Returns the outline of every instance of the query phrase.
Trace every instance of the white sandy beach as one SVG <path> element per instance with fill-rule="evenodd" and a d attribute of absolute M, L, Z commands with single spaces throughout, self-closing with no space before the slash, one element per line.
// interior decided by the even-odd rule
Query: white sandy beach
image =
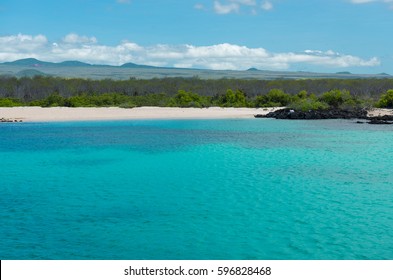
<path fill-rule="evenodd" d="M 280 108 L 223 108 L 215 107 L 199 109 L 200 108 L 184 108 L 142 107 L 130 109 L 126 109 L 113 107 L 103 108 L 79 108 L 57 107 L 46 108 L 36 107 L 15 107 L 11 108 L 0 108 L 0 118 L 28 122 L 42 122 L 65 121 L 109 120 L 155 119 L 213 119 L 236 118 L 253 118 L 255 114 L 265 114 Z"/>
<path fill-rule="evenodd" d="M 218 107 L 202 108 L 180 108 L 158 107 L 141 107 L 130 109 L 125 109 L 116 107 L 94 108 L 79 108 L 57 107 L 44 108 L 40 107 L 13 107 L 11 108 L 0 108 L 0 119 L 4 119 L 13 121 L 34 122 L 78 121 L 111 120 L 155 119 L 216 119 L 239 118 L 252 118 L 257 114 L 265 114 L 282 108 L 222 108 Z M 393 109 L 373 109 L 369 111 L 369 116 L 393 115 Z"/>

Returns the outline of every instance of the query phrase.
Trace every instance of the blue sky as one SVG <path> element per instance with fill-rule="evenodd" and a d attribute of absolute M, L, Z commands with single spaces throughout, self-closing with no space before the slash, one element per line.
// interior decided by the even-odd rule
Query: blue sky
<path fill-rule="evenodd" d="M 393 0 L 189 0 L 0 0 L 0 62 L 32 57 L 48 61 L 80 60 L 88 63 L 118 65 L 128 62 L 161 66 L 192 67 L 196 68 L 244 70 L 253 67 L 270 70 L 309 71 L 327 72 L 348 71 L 355 73 L 393 73 Z"/>

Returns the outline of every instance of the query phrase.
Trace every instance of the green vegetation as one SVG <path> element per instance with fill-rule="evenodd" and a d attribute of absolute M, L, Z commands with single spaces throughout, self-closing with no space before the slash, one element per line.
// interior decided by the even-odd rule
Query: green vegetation
<path fill-rule="evenodd" d="M 88 94 L 84 94 L 73 96 L 66 98 L 61 96 L 57 93 L 54 93 L 43 99 L 30 102 L 26 105 L 34 106 L 49 107 L 65 106 L 63 107 L 110 107 L 133 108 L 139 106 L 166 106 L 169 99 L 164 95 L 149 95 L 141 97 L 134 97 L 116 93 L 109 93 L 98 95 L 94 94 L 90 95 Z M 165 104 L 161 102 L 167 99 Z"/>
<path fill-rule="evenodd" d="M 213 104 L 217 106 L 226 107 L 249 107 L 249 102 L 248 104 L 247 99 L 244 93 L 240 90 L 233 91 L 232 89 L 228 89 L 225 95 L 222 95 L 215 99 Z"/>
<path fill-rule="evenodd" d="M 289 107 L 295 110 L 300 111 L 304 111 L 302 112 L 313 110 L 321 110 L 328 109 L 329 107 L 326 103 L 315 100 L 308 98 L 307 99 L 303 99 L 295 101 L 296 102 L 291 103 Z"/>
<path fill-rule="evenodd" d="M 107 93 L 99 95 L 93 94 L 84 94 L 68 97 L 64 97 L 56 93 L 50 95 L 43 99 L 33 101 L 26 103 L 14 98 L 4 98 L 0 99 L 0 106 L 5 107 L 20 106 L 24 105 L 29 106 L 54 107 L 60 106 L 71 107 L 110 107 L 133 108 L 143 106 L 178 107 L 188 108 L 189 107 L 199 108 L 215 106 L 226 107 L 287 107 L 301 111 L 318 110 L 332 108 L 348 109 L 360 107 L 365 104 L 367 104 L 367 100 L 359 100 L 351 95 L 348 91 L 332 90 L 323 94 L 319 98 L 314 94 L 309 94 L 304 90 L 295 95 L 290 95 L 278 89 L 274 89 L 263 95 L 259 95 L 253 98 L 249 98 L 240 90 L 235 91 L 228 89 L 226 94 L 213 97 L 204 96 L 188 91 L 180 90 L 172 98 L 166 94 L 150 94 L 142 96 L 130 96 L 118 93 Z M 393 107 L 393 90 L 389 90 L 386 94 L 382 95 L 381 100 L 376 104 L 380 107 Z"/>
<path fill-rule="evenodd" d="M 256 107 L 279 107 L 286 106 L 291 102 L 292 98 L 289 94 L 284 93 L 284 91 L 280 89 L 272 89 L 265 95 L 261 95 L 256 97 L 255 104 Z"/>
<path fill-rule="evenodd" d="M 30 78 L 25 77 L 20 78 L 0 76 L 0 107 L 25 106 L 33 106 L 52 107 L 56 106 L 77 107 L 107 107 L 112 106 L 126 108 L 145 106 L 176 107 L 193 107 L 200 108 L 213 106 L 228 107 L 287 107 L 303 111 L 331 108 L 350 109 L 376 106 L 386 108 L 393 108 L 393 79 L 336 80 L 332 79 L 306 80 L 276 80 L 272 81 L 258 80 L 240 80 L 234 79 L 202 80 L 197 77 L 191 78 L 171 78 L 143 80 L 133 78 L 118 81 L 109 79 L 101 80 L 68 79 L 37 76 Z"/>
<path fill-rule="evenodd" d="M 10 107 L 23 106 L 24 104 L 19 99 L 15 98 L 0 98 L 0 107 Z"/>
<path fill-rule="evenodd" d="M 301 111 L 318 110 L 328 109 L 330 106 L 326 103 L 317 98 L 314 94 L 309 95 L 306 91 L 300 91 L 299 93 L 292 98 L 292 102 L 287 106 L 295 110 Z"/>
<path fill-rule="evenodd" d="M 204 107 L 209 107 L 211 103 L 211 101 L 209 97 L 204 97 L 194 93 L 185 91 L 186 90 L 179 90 L 177 94 L 172 98 L 171 98 L 167 104 L 167 106 L 174 107 L 195 107 L 199 108 Z"/>
<path fill-rule="evenodd" d="M 389 90 L 384 94 L 382 94 L 381 98 L 379 100 L 376 104 L 376 107 L 385 108 L 393 108 L 393 90 Z"/>
<path fill-rule="evenodd" d="M 335 89 L 324 93 L 320 98 L 320 101 L 324 102 L 330 106 L 331 107 L 335 108 L 339 108 L 343 106 L 347 106 L 352 107 L 356 105 L 356 102 L 353 96 L 351 96 L 350 92 L 346 90 L 343 90 L 343 91 Z"/>

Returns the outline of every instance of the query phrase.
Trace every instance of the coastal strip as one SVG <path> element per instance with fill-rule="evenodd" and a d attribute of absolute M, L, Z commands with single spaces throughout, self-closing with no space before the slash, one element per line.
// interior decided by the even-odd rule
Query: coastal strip
<path fill-rule="evenodd" d="M 225 119 L 254 118 L 255 115 L 265 115 L 280 108 L 223 108 L 219 107 L 201 108 L 184 108 L 162 107 L 140 107 L 129 109 L 115 107 L 85 108 L 53 107 L 46 108 L 38 107 L 11 107 L 7 108 L 0 108 L 0 119 L 9 120 L 16 120 L 26 122 L 52 122 L 75 121 L 93 121 L 116 120 L 158 119 Z"/>
<path fill-rule="evenodd" d="M 284 108 L 269 113 L 267 114 L 255 115 L 255 118 L 269 118 L 291 120 L 309 120 L 332 119 L 359 119 L 358 123 L 365 123 L 359 120 L 367 120 L 369 124 L 386 124 L 393 125 L 393 109 L 372 109 L 370 110 L 353 108 L 349 109 L 334 108 L 314 110 L 300 111 L 289 108 Z"/>
<path fill-rule="evenodd" d="M 0 123 L 9 123 L 18 122 L 22 122 L 22 121 L 21 119 L 11 118 L 6 118 L 2 117 L 1 119 L 0 117 Z"/>

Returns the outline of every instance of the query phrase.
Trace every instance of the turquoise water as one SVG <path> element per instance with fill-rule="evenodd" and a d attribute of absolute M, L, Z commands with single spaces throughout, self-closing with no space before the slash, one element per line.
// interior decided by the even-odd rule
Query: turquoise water
<path fill-rule="evenodd" d="M 110 122 L 40 123 L 4 124 L 0 126 L 0 259 L 345 259 L 393 259 L 393 127 L 356 124 L 352 121 L 337 120 L 315 121 L 289 121 L 250 119 L 241 120 L 124 121 Z"/>

